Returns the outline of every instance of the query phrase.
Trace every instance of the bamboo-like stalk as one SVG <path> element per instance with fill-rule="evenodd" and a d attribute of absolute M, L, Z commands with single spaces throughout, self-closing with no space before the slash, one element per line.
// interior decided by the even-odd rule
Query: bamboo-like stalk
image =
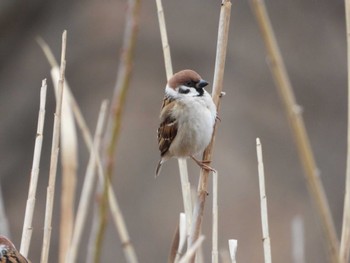
<path fill-rule="evenodd" d="M 339 263 L 339 244 L 329 206 L 322 183 L 320 179 L 304 123 L 301 113 L 300 106 L 297 105 L 296 101 L 290 81 L 281 55 L 265 5 L 264 0 L 251 0 L 252 6 L 266 46 L 268 56 L 270 61 L 269 66 L 278 90 L 285 107 L 287 115 L 297 147 L 298 153 L 303 166 L 307 184 L 310 194 L 315 204 L 317 212 L 319 216 L 326 241 L 329 248 L 329 254 L 332 262 Z"/>
<path fill-rule="evenodd" d="M 107 149 L 105 157 L 107 183 L 111 180 L 112 178 L 117 145 L 120 133 L 122 121 L 122 117 L 125 106 L 127 94 L 129 89 L 132 73 L 132 67 L 138 29 L 138 20 L 141 0 L 128 0 L 127 2 L 128 8 L 126 14 L 126 21 L 123 42 L 122 52 L 117 74 L 117 80 L 113 95 L 110 115 L 105 136 L 105 145 Z M 106 183 L 105 185 L 100 205 L 100 215 L 99 228 L 97 234 L 95 249 L 96 259 L 101 254 L 102 248 L 102 242 L 104 238 L 105 231 L 107 224 L 107 213 L 108 195 L 107 197 L 108 188 Z"/>
<path fill-rule="evenodd" d="M 231 1 L 227 0 L 223 0 L 221 4 L 221 9 L 220 13 L 218 34 L 217 45 L 217 49 L 213 84 L 212 97 L 218 111 L 219 111 L 220 97 L 222 92 L 223 86 L 223 81 L 225 65 L 226 54 L 228 39 L 229 23 L 230 19 L 231 7 Z M 208 182 L 209 171 L 202 169 L 201 172 L 198 187 L 197 199 L 195 205 L 193 213 L 193 218 L 190 237 L 190 245 L 194 243 L 197 239 L 200 233 L 205 202 L 207 194 Z M 213 154 L 213 148 L 215 139 L 216 128 L 215 124 L 213 134 L 211 142 L 207 148 L 204 152 L 203 156 L 203 160 L 211 162 Z M 191 258 L 191 262 L 194 262 L 195 257 Z"/>
<path fill-rule="evenodd" d="M 346 172 L 346 176 L 345 193 L 344 202 L 343 217 L 341 238 L 340 247 L 340 258 L 343 263 L 347 263 L 349 261 L 350 247 L 350 0 L 345 0 L 346 25 L 347 37 L 347 53 L 348 87 L 348 119 L 347 142 L 347 153 Z"/>
<path fill-rule="evenodd" d="M 183 256 L 179 262 L 180 263 L 185 263 L 190 262 L 191 259 L 196 252 L 199 248 L 203 242 L 205 238 L 202 234 L 201 236 L 198 237 L 198 238 L 191 246 L 187 251 L 185 255 Z"/>
<path fill-rule="evenodd" d="M 91 151 L 89 160 L 82 189 L 78 207 L 74 225 L 74 229 L 71 242 L 66 258 L 66 263 L 72 262 L 76 262 L 77 255 L 82 234 L 85 224 L 92 194 L 94 189 L 96 166 L 96 159 L 93 151 Z M 102 102 L 101 106 L 100 111 L 97 123 L 93 146 L 94 146 L 95 151 L 99 152 L 102 137 L 103 129 L 105 125 L 106 116 L 108 104 L 107 100 Z"/>
<path fill-rule="evenodd" d="M 263 161 L 262 148 L 261 143 L 259 138 L 257 138 L 256 141 L 257 154 L 258 166 L 259 186 L 260 194 L 261 212 L 262 232 L 263 236 L 264 258 L 264 262 L 266 263 L 270 263 L 272 262 L 271 253 L 271 249 L 269 232 L 268 221 L 267 198 L 266 199 L 265 183 L 264 166 Z"/>
<path fill-rule="evenodd" d="M 117 199 L 112 188 L 108 191 L 112 194 L 108 195 L 110 207 L 113 219 L 123 246 L 123 250 L 126 257 L 129 263 L 137 263 L 137 258 L 132 244 L 130 240 L 124 219 L 119 208 Z M 100 181 L 103 182 L 104 174 L 102 163 L 100 156 L 93 146 L 93 140 L 91 134 L 77 102 L 76 102 L 75 98 L 69 89 L 69 86 L 65 86 L 65 91 L 69 92 L 70 96 L 70 100 L 71 106 L 79 128 L 83 136 L 83 139 L 87 147 L 89 152 L 93 151 L 96 159 L 97 170 Z M 38 39 L 38 42 L 41 47 L 51 66 L 54 67 L 55 63 L 57 64 L 53 55 L 49 47 L 42 39 Z"/>
<path fill-rule="evenodd" d="M 236 263 L 236 256 L 238 243 L 237 240 L 233 239 L 231 239 L 227 242 L 229 243 L 229 248 L 231 261 L 232 263 Z"/>
<path fill-rule="evenodd" d="M 40 94 L 40 104 L 38 116 L 37 130 L 35 142 L 33 158 L 31 174 L 28 196 L 26 206 L 22 235 L 20 250 L 20 253 L 27 258 L 30 245 L 33 229 L 32 224 L 33 218 L 36 199 L 36 192 L 38 181 L 39 175 L 39 171 L 43 138 L 43 133 L 45 117 L 45 108 L 46 102 L 47 84 L 45 78 L 42 82 Z"/>
<path fill-rule="evenodd" d="M 54 120 L 52 144 L 50 166 L 49 181 L 47 189 L 46 210 L 45 214 L 44 231 L 42 250 L 41 257 L 41 263 L 46 263 L 48 262 L 52 225 L 51 227 L 53 210 L 55 187 L 57 171 L 57 166 L 59 149 L 60 129 L 62 102 L 64 85 L 65 71 L 66 62 L 65 58 L 66 54 L 66 45 L 67 33 L 68 32 L 64 31 L 62 37 L 62 46 L 61 57 L 60 74 L 58 94 L 56 102 L 56 107 Z"/>
<path fill-rule="evenodd" d="M 183 203 L 186 216 L 187 224 L 187 231 L 191 231 L 190 230 L 192 223 L 192 205 L 191 192 L 191 188 L 188 176 L 188 172 L 187 163 L 186 159 L 179 158 L 178 161 L 179 170 L 181 186 L 183 199 Z M 164 61 L 166 73 L 167 81 L 171 78 L 173 74 L 172 62 L 171 58 L 170 47 L 168 41 L 164 12 L 162 4 L 162 0 L 156 0 L 157 9 L 160 31 L 161 39 L 163 51 Z M 189 237 L 189 232 L 187 234 Z"/>
<path fill-rule="evenodd" d="M 306 262 L 305 258 L 304 247 L 305 242 L 304 239 L 304 225 L 303 220 L 301 216 L 295 216 L 292 221 L 291 227 L 292 245 L 292 255 L 293 261 L 291 262 L 298 263 L 304 263 Z"/>
<path fill-rule="evenodd" d="M 212 217 L 212 263 L 217 263 L 219 262 L 218 255 L 219 257 L 218 248 L 218 173 L 214 172 L 212 176 L 213 176 L 213 198 Z"/>
<path fill-rule="evenodd" d="M 60 133 L 61 131 L 61 155 L 62 177 L 61 202 L 60 233 L 59 256 L 59 262 L 62 263 L 65 261 L 65 256 L 67 253 L 73 229 L 74 215 L 74 207 L 76 183 L 77 179 L 78 157 L 78 146 L 75 122 L 74 121 L 74 116 L 71 107 L 70 99 L 71 97 L 70 90 L 66 81 L 64 81 L 65 90 L 62 101 L 61 126 Z M 53 59 L 52 63 L 51 74 L 54 86 L 56 97 L 58 92 L 58 82 L 60 74 L 58 64 Z"/>

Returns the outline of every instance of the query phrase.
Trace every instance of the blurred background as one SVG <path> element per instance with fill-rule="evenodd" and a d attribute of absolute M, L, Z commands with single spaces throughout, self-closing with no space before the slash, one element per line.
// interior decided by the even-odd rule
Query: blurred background
<path fill-rule="evenodd" d="M 32 262 L 39 262 L 42 240 L 53 116 L 55 104 L 49 65 L 35 40 L 37 36 L 43 37 L 51 47 L 56 57 L 60 57 L 61 35 L 64 29 L 68 30 L 66 78 L 88 122 L 90 129 L 94 130 L 101 101 L 111 97 L 116 81 L 116 74 L 121 51 L 126 6 L 126 1 L 117 0 L 57 1 L 34 0 L 30 1 L 1 0 L 0 8 L 0 172 L 6 212 L 9 220 L 12 240 L 19 249 L 35 139 L 41 80 L 48 77 L 48 96 L 43 150 L 32 241 L 29 256 Z M 227 250 L 227 239 L 238 239 L 237 262 L 263 262 L 263 251 L 261 239 L 260 207 L 255 142 L 256 137 L 260 137 L 263 147 L 273 261 L 278 262 L 292 262 L 291 249 L 291 221 L 296 216 L 302 216 L 305 226 L 305 242 L 306 262 L 328 262 L 319 222 L 306 188 L 304 177 L 283 107 L 267 66 L 264 45 L 248 1 L 233 0 L 224 86 L 227 95 L 222 99 L 213 165 L 219 172 L 219 246 Z M 345 22 L 344 0 L 266 0 L 268 10 L 298 102 L 304 108 L 304 118 L 339 237 L 340 237 L 345 179 L 347 91 Z M 166 81 L 155 1 L 142 1 L 139 29 L 132 81 L 124 114 L 113 182 L 126 222 L 140 262 L 166 262 L 178 216 L 183 209 L 180 183 L 176 160 L 167 162 L 159 178 L 154 179 L 154 170 L 159 157 L 156 135 L 159 111 Z M 213 77 L 220 1 L 180 0 L 175 1 L 163 0 L 173 62 L 174 72 L 188 67 L 195 70 L 211 83 Z M 101 262 L 125 262 L 119 239 L 110 217 Z M 57 262 L 59 218 L 60 176 L 58 174 L 50 262 Z M 210 262 L 211 234 L 211 202 L 209 198 L 206 204 L 203 232 L 207 237 L 204 246 L 205 262 Z M 87 151 L 80 136 L 79 166 L 79 193 L 88 158 Z M 200 169 L 189 161 L 190 179 L 195 189 Z M 87 235 L 81 246 L 79 262 L 85 262 Z"/>

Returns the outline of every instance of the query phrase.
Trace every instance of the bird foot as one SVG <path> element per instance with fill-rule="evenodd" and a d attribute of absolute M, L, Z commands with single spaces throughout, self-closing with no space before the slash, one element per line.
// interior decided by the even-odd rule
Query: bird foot
<path fill-rule="evenodd" d="M 201 168 L 210 172 L 212 172 L 216 173 L 217 171 L 208 165 L 206 165 L 212 162 L 209 160 L 203 160 L 201 161 L 197 159 L 193 156 L 190 157 L 201 167 Z"/>

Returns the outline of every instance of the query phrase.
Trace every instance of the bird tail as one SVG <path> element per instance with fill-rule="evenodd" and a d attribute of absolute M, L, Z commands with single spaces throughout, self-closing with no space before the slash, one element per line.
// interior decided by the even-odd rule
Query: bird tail
<path fill-rule="evenodd" d="M 157 178 L 159 176 L 161 169 L 162 163 L 163 165 L 163 161 L 161 158 L 156 168 L 155 174 L 155 178 Z"/>

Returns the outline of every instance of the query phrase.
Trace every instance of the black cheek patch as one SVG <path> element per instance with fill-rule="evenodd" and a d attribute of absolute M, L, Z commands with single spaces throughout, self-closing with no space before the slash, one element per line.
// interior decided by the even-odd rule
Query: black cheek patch
<path fill-rule="evenodd" d="M 179 93 L 184 94 L 188 94 L 190 91 L 190 89 L 179 88 Z"/>

